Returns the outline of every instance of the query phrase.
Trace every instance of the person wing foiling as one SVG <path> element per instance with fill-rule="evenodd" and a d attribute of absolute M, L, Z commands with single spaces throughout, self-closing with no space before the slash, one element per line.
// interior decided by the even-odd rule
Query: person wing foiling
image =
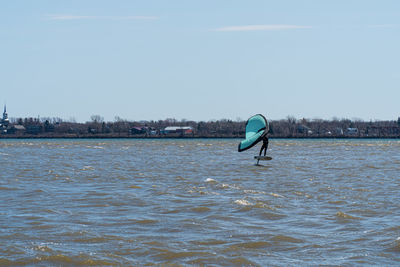
<path fill-rule="evenodd" d="M 263 145 L 260 151 L 260 156 L 264 149 L 264 156 L 268 147 L 268 139 L 266 136 L 269 130 L 269 124 L 265 117 L 261 114 L 257 114 L 249 118 L 246 123 L 246 130 L 245 139 L 239 143 L 238 150 L 240 152 L 244 151 L 256 145 L 258 142 L 263 141 Z"/>

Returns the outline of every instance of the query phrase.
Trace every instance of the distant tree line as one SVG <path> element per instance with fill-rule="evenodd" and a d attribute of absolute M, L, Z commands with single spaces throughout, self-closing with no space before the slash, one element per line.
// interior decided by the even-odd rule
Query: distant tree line
<path fill-rule="evenodd" d="M 246 121 L 238 119 L 234 121 L 227 119 L 208 121 L 202 121 L 178 120 L 170 118 L 164 120 L 136 121 L 128 121 L 116 116 L 113 122 L 106 122 L 102 116 L 98 115 L 92 115 L 90 121 L 83 123 L 79 123 L 72 119 L 68 121 L 58 118 L 11 118 L 7 129 L 2 129 L 0 138 L 7 137 L 48 137 L 83 138 L 132 137 L 222 137 L 243 138 L 245 135 L 245 127 Z M 273 138 L 344 138 L 348 137 L 359 138 L 369 137 L 376 138 L 400 138 L 400 116 L 397 120 L 389 121 L 368 121 L 344 119 L 335 119 L 330 120 L 314 119 L 298 119 L 289 115 L 286 119 L 269 121 L 270 130 L 269 136 Z M 190 127 L 192 130 L 189 135 L 184 132 L 179 132 L 165 133 L 164 129 L 171 126 L 180 127 Z"/>

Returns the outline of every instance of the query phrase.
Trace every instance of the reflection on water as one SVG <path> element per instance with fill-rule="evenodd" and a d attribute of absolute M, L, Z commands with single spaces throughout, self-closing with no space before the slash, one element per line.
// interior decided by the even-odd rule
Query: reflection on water
<path fill-rule="evenodd" d="M 269 265 L 328 265 L 359 264 L 397 265 L 400 261 L 400 198 L 399 189 L 400 159 L 400 140 L 271 140 L 268 154 L 274 158 L 255 167 L 254 154 L 258 152 L 257 148 L 239 154 L 236 149 L 239 140 L 200 139 L 138 140 L 0 140 L 0 265 L 129 265 L 162 264 L 265 266 Z"/>

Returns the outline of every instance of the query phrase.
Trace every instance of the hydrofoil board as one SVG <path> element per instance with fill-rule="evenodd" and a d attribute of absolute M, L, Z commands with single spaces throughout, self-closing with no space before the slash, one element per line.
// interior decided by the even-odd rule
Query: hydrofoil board
<path fill-rule="evenodd" d="M 272 157 L 268 156 L 254 156 L 254 159 L 261 160 L 272 160 Z"/>

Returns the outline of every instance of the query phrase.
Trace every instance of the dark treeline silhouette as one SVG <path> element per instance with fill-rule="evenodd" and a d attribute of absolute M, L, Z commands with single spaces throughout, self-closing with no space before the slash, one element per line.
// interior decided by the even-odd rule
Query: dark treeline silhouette
<path fill-rule="evenodd" d="M 99 115 L 93 115 L 90 122 L 78 123 L 73 120 L 65 121 L 59 118 L 11 118 L 7 128 L 2 127 L 0 138 L 22 138 L 37 137 L 60 138 L 92 138 L 135 137 L 140 138 L 147 137 L 151 138 L 164 137 L 203 137 L 242 138 L 245 134 L 245 121 L 224 119 L 213 121 L 197 121 L 169 119 L 154 121 L 129 121 L 116 117 L 113 122 L 107 122 Z M 384 138 L 400 138 L 400 116 L 397 120 L 389 121 L 369 121 L 342 119 L 323 120 L 319 119 L 300 119 L 290 116 L 285 119 L 269 121 L 270 125 L 270 131 L 269 136 L 273 138 Z"/>

